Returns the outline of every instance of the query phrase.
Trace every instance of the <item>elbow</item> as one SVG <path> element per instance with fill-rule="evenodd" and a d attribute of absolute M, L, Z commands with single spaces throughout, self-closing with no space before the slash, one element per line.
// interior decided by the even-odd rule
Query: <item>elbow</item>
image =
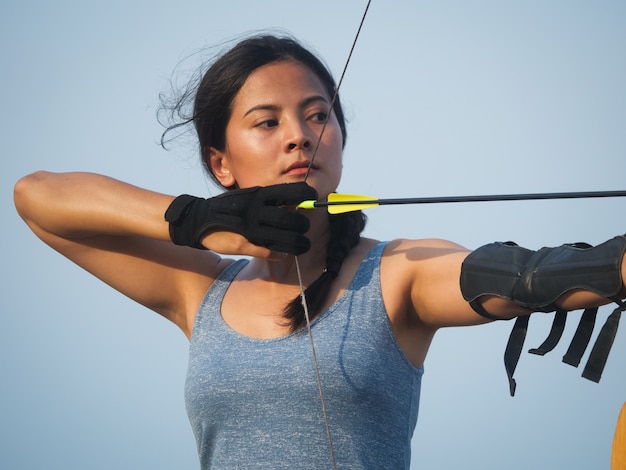
<path fill-rule="evenodd" d="M 27 175 L 18 180 L 15 185 L 13 195 L 15 208 L 20 216 L 27 222 L 31 219 L 33 210 L 36 206 L 37 196 L 41 191 L 42 186 L 49 178 L 51 173 L 40 171 Z"/>

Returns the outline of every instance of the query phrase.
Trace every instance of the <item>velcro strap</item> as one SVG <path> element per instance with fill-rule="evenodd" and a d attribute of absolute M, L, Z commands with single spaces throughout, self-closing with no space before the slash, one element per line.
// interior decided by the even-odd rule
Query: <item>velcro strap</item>
<path fill-rule="evenodd" d="M 178 245 L 189 246 L 200 249 L 207 249 L 201 245 L 197 239 L 197 233 L 189 228 L 189 221 L 185 224 L 186 218 L 188 218 L 190 213 L 194 212 L 195 206 L 202 205 L 206 202 L 204 199 L 192 196 L 187 194 L 183 194 L 175 198 L 166 211 L 164 216 L 166 221 L 169 222 L 169 232 L 171 240 Z"/>
<path fill-rule="evenodd" d="M 618 305 L 608 317 L 595 342 L 581 377 L 595 382 L 599 382 L 606 363 L 617 332 L 622 311 L 626 311 L 626 303 L 618 298 L 612 298 Z M 504 361 L 511 396 L 514 396 L 516 389 L 516 382 L 513 376 L 520 358 L 527 332 L 530 315 L 517 317 L 505 350 Z M 596 319 L 598 308 L 589 308 L 584 311 L 579 322 L 577 329 L 566 353 L 562 361 L 577 368 L 590 341 Z M 558 309 L 550 333 L 544 342 L 537 348 L 527 351 L 542 356 L 554 349 L 561 337 L 564 329 L 567 311 Z"/>
<path fill-rule="evenodd" d="M 565 363 L 577 368 L 580 363 L 582 357 L 590 341 L 595 324 L 598 308 L 591 308 L 585 310 L 582 315 L 576 331 L 568 349 L 562 360 Z"/>
<path fill-rule="evenodd" d="M 600 379 L 617 332 L 622 311 L 626 310 L 626 304 L 619 299 L 613 299 L 619 305 L 611 314 L 603 326 L 593 347 L 584 370 L 582 376 L 597 383 Z"/>
<path fill-rule="evenodd" d="M 517 317 L 505 349 L 504 360 L 505 368 L 509 383 L 510 393 L 511 397 L 515 395 L 516 387 L 516 382 L 513 376 L 521 355 L 527 331 L 530 315 L 531 314 Z"/>
<path fill-rule="evenodd" d="M 530 349 L 528 352 L 532 354 L 540 355 L 542 356 L 551 351 L 555 348 L 562 336 L 566 323 L 567 311 L 561 309 L 557 309 L 550 332 L 547 338 L 538 348 Z"/>

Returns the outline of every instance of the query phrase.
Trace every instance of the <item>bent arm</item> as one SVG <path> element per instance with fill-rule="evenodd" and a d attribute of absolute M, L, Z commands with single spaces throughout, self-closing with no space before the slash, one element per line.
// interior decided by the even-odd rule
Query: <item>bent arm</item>
<path fill-rule="evenodd" d="M 87 173 L 63 173 L 59 174 L 40 171 L 27 176 L 17 182 L 14 194 L 15 204 L 19 214 L 38 235 L 52 234 L 67 239 L 87 238 L 97 235 L 138 236 L 165 241 L 169 241 L 168 226 L 162 216 L 174 197 L 145 190 L 102 175 Z"/>
<path fill-rule="evenodd" d="M 14 198 L 18 212 L 35 234 L 51 247 L 130 298 L 163 315 L 175 323 L 189 336 L 191 329 L 190 320 L 205 290 L 222 267 L 221 259 L 212 252 L 177 246 L 170 242 L 168 225 L 162 216 L 174 197 L 142 189 L 104 176 L 87 173 L 59 173 L 37 172 L 23 178 L 15 185 Z"/>

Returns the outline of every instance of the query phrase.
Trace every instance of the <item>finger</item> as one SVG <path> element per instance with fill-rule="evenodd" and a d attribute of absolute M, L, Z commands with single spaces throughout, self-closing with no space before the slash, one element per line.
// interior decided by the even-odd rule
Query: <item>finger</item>
<path fill-rule="evenodd" d="M 279 261 L 284 259 L 295 250 L 288 248 L 286 251 L 281 249 L 284 242 L 279 242 L 278 249 L 272 246 L 272 242 L 268 241 L 263 245 L 250 242 L 246 238 L 239 234 L 234 232 L 214 232 L 205 236 L 202 240 L 202 245 L 206 248 L 222 255 L 249 256 L 268 260 L 269 261 Z"/>
<path fill-rule="evenodd" d="M 305 200 L 313 200 L 317 199 L 317 191 L 307 184 L 303 182 L 297 183 L 285 183 L 261 188 L 262 196 L 266 205 L 296 205 Z"/>
<path fill-rule="evenodd" d="M 306 253 L 311 248 L 311 243 L 309 239 L 301 235 L 295 235 L 292 233 L 288 233 L 287 236 L 282 239 L 273 241 L 273 243 L 267 247 L 275 251 L 285 252 L 292 255 L 297 256 Z"/>
<path fill-rule="evenodd" d="M 310 227 L 310 221 L 306 216 L 299 212 L 294 211 L 278 207 L 266 206 L 259 210 L 254 216 L 255 218 L 254 223 L 259 226 L 276 228 L 276 229 L 296 232 L 302 234 L 306 233 Z"/>
<path fill-rule="evenodd" d="M 292 231 L 279 230 L 274 228 L 266 227 L 260 227 L 256 232 L 257 238 L 251 241 L 256 244 L 278 252 L 282 252 L 297 256 L 306 252 L 311 248 L 311 242 L 307 237 Z"/>
<path fill-rule="evenodd" d="M 286 252 L 276 251 L 272 250 L 272 249 L 252 244 L 250 244 L 250 248 L 248 252 L 243 256 L 248 256 L 263 259 L 270 261 L 279 261 L 283 260 L 289 256 L 290 254 Z"/>

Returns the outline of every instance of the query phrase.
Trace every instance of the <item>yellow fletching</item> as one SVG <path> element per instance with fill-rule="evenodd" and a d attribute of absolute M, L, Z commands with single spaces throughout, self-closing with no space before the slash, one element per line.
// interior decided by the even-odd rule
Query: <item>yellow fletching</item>
<path fill-rule="evenodd" d="M 299 209 L 308 209 L 321 208 L 325 207 L 330 214 L 338 214 L 376 207 L 380 204 L 378 199 L 370 196 L 333 193 L 328 196 L 328 201 L 317 201 L 309 200 L 301 202 L 297 207 Z"/>
<path fill-rule="evenodd" d="M 377 201 L 378 199 L 374 197 L 363 195 L 346 194 L 338 193 L 331 193 L 328 197 L 328 202 L 339 202 L 343 203 L 344 202 L 349 203 L 355 201 Z"/>
<path fill-rule="evenodd" d="M 339 214 L 353 211 L 366 209 L 375 207 L 379 205 L 377 198 L 369 196 L 333 193 L 328 196 L 328 203 L 330 203 L 327 208 L 330 214 Z"/>
<path fill-rule="evenodd" d="M 311 200 L 307 200 L 298 204 L 297 208 L 302 209 L 314 209 L 315 207 L 315 202 L 317 201 Z"/>

